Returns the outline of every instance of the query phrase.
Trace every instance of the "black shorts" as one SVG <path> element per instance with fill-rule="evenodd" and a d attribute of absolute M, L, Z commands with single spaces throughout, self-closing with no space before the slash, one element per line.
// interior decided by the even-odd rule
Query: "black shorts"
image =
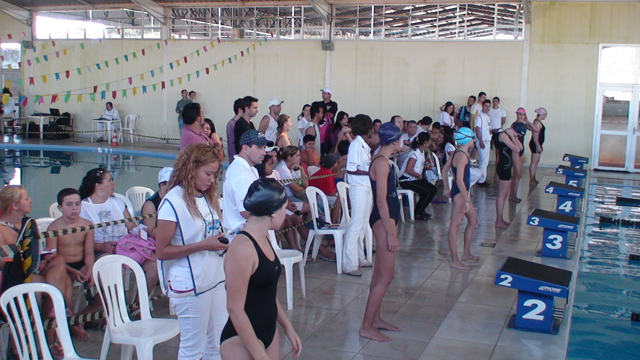
<path fill-rule="evenodd" d="M 541 154 L 541 152 L 537 152 L 536 150 L 536 146 L 535 143 L 531 142 L 529 142 L 529 148 L 532 154 Z"/>
<path fill-rule="evenodd" d="M 67 266 L 69 266 L 74 269 L 79 271 L 83 266 L 85 266 L 84 260 L 82 261 L 81 261 L 70 263 L 66 263 Z"/>

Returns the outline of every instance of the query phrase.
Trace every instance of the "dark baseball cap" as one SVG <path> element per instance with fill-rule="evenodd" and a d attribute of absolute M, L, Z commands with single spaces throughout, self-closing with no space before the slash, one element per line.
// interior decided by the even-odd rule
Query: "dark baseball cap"
<path fill-rule="evenodd" d="M 251 145 L 263 146 L 267 146 L 267 140 L 264 135 L 264 134 L 256 130 L 249 130 L 244 132 L 241 136 L 240 141 L 240 146 L 244 145 L 253 146 Z"/>

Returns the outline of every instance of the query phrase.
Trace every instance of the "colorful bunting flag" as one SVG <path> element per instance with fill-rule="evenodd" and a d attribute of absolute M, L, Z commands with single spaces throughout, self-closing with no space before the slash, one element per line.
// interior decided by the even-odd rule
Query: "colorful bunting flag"
<path fill-rule="evenodd" d="M 57 101 L 58 97 L 57 93 L 56 95 L 55 93 L 53 96 L 52 94 L 51 103 L 52 104 L 53 104 Z"/>

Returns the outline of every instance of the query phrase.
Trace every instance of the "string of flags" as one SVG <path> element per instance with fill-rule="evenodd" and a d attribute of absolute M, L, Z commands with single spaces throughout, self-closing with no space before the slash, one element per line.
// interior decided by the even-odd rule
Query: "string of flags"
<path fill-rule="evenodd" d="M 227 65 L 231 65 L 247 55 L 256 50 L 257 46 L 261 46 L 269 40 L 265 37 L 264 39 L 257 42 L 229 57 L 204 68 L 195 71 L 186 75 L 155 83 L 125 88 L 121 89 L 122 81 L 116 81 L 114 90 L 111 89 L 111 83 L 107 83 L 79 89 L 71 90 L 61 93 L 32 95 L 34 104 L 45 104 L 45 102 L 49 102 L 53 104 L 61 100 L 67 103 L 74 97 L 77 103 L 81 103 L 87 96 L 91 101 L 95 101 L 99 95 L 99 100 L 115 99 L 119 96 L 123 98 L 127 98 L 129 94 L 136 96 L 141 93 L 147 95 L 150 91 L 165 90 L 176 85 L 182 85 L 185 79 L 189 83 L 193 78 L 198 79 L 202 75 L 209 75 L 213 71 L 217 71 Z M 21 106 L 26 106 L 29 101 L 29 97 L 24 96 L 20 96 L 19 101 Z M 129 76 L 126 80 L 129 85 L 133 85 L 133 76 Z M 23 79 L 16 80 L 18 86 L 22 86 Z M 33 78 L 29 78 L 30 85 L 35 85 Z M 11 81 L 9 80 L 5 81 L 6 86 L 11 86 Z M 141 76 L 139 80 L 143 81 L 145 77 Z M 104 86 L 104 90 L 99 90 L 100 86 Z M 163 73 L 162 66 L 158 72 Z M 42 81 L 46 84 L 46 78 Z"/>
<path fill-rule="evenodd" d="M 26 32 L 20 32 L 19 35 L 15 34 L 10 34 L 0 35 L 0 42 L 2 42 L 4 38 L 4 40 L 15 40 L 19 37 L 18 36 L 23 39 L 28 36 Z"/>

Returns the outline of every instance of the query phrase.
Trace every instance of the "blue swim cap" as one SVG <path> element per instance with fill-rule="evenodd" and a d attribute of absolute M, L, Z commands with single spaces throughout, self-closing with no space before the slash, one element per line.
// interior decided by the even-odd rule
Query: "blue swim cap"
<path fill-rule="evenodd" d="M 398 140 L 402 136 L 402 132 L 399 127 L 392 123 L 384 123 L 378 131 L 378 133 L 381 145 L 387 145 L 393 143 Z"/>
<path fill-rule="evenodd" d="M 475 139 L 475 136 L 474 131 L 467 127 L 461 127 L 455 134 L 455 138 L 456 142 L 460 145 L 464 145 Z"/>

